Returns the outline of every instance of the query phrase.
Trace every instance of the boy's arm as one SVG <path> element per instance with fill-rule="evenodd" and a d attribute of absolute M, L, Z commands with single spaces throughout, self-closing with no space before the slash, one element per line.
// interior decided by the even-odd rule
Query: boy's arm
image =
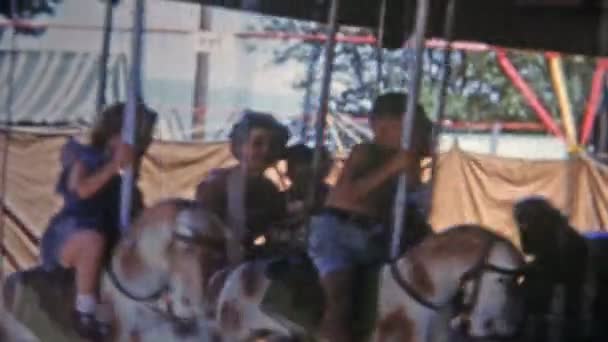
<path fill-rule="evenodd" d="M 343 190 L 347 192 L 349 197 L 359 200 L 366 197 L 371 193 L 378 188 L 388 180 L 401 172 L 410 168 L 413 162 L 412 154 L 405 151 L 401 151 L 384 163 L 368 173 L 355 179 L 354 174 L 355 170 L 370 157 L 368 148 L 364 145 L 357 145 L 352 151 L 350 156 L 346 161 L 343 168 L 343 172 L 338 184 Z"/>

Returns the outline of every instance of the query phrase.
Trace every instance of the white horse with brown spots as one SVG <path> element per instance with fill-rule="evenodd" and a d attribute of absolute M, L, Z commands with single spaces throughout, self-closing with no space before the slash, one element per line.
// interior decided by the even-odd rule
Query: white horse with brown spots
<path fill-rule="evenodd" d="M 395 262 L 381 266 L 377 299 L 377 313 L 368 335 L 372 341 L 383 342 L 389 341 L 412 342 L 445 341 L 458 330 L 466 337 L 483 338 L 506 337 L 517 333 L 523 318 L 523 309 L 518 288 L 525 259 L 512 243 L 482 227 L 471 225 L 455 226 L 443 232 L 428 237 Z M 262 310 L 261 305 L 273 281 L 267 276 L 268 262 L 245 263 L 230 274 L 219 297 L 216 322 L 226 341 L 246 341 L 257 336 L 281 336 L 289 339 L 305 337 L 315 339 L 319 331 L 307 331 L 297 322 L 279 314 Z M 312 287 L 301 291 L 295 296 L 305 296 Z"/>
<path fill-rule="evenodd" d="M 102 302 L 108 306 L 113 328 L 114 341 L 203 341 L 208 339 L 210 331 L 205 324 L 204 308 L 208 306 L 205 300 L 204 286 L 213 270 L 212 263 L 216 260 L 221 263 L 224 253 L 225 240 L 224 235 L 225 230 L 219 219 L 193 202 L 181 200 L 169 200 L 145 210 L 132 226 L 128 236 L 121 241 L 114 252 L 109 266 L 102 278 Z"/>
<path fill-rule="evenodd" d="M 111 329 L 109 339 L 114 341 L 205 341 L 209 336 L 204 309 L 209 307 L 204 286 L 215 269 L 215 262 L 223 265 L 225 250 L 225 228 L 218 218 L 191 201 L 174 199 L 164 201 L 144 210 L 134 222 L 130 230 L 113 251 L 111 259 L 102 276 L 101 287 L 100 317 Z M 70 331 L 69 313 L 73 307 L 73 278 L 67 272 L 49 273 L 36 268 L 11 275 L 4 287 L 4 295 L 8 310 L 22 323 L 40 338 L 50 338 L 63 341 L 81 341 L 74 332 Z M 12 330 L 4 330 L 5 335 Z M 0 319 L 4 318 L 0 312 Z"/>

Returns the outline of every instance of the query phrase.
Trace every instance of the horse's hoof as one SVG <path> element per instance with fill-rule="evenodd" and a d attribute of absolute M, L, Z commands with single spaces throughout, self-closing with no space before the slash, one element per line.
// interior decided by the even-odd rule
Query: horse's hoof
<path fill-rule="evenodd" d="M 194 336 L 198 331 L 198 321 L 195 319 L 176 319 L 173 323 L 173 329 L 175 334 L 181 337 Z"/>
<path fill-rule="evenodd" d="M 105 324 L 101 323 L 97 321 L 94 315 L 75 312 L 73 314 L 74 328 L 81 337 L 94 342 L 102 342 L 106 340 L 109 336 L 110 332 L 109 326 Z"/>

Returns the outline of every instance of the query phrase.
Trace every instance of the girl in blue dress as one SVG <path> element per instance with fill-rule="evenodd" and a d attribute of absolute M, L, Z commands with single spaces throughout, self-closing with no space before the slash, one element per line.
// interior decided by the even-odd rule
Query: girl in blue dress
<path fill-rule="evenodd" d="M 140 161 L 151 141 L 153 127 L 156 119 L 156 114 L 141 105 L 137 108 L 138 129 L 135 149 L 121 141 L 124 104 L 116 104 L 101 113 L 91 132 L 90 142 L 84 145 L 71 138 L 62 149 L 61 161 L 63 169 L 55 190 L 64 198 L 63 208 L 51 219 L 49 227 L 42 237 L 41 246 L 41 257 L 43 266 L 48 272 L 60 269 L 75 269 L 76 297 L 74 314 L 76 330 L 84 336 L 93 338 L 99 334 L 99 325 L 94 317 L 97 301 L 97 294 L 101 269 L 108 252 L 120 236 L 119 223 L 121 170 L 133 164 L 137 178 Z M 141 194 L 135 187 L 133 199 L 133 214 L 137 213 L 143 206 Z"/>

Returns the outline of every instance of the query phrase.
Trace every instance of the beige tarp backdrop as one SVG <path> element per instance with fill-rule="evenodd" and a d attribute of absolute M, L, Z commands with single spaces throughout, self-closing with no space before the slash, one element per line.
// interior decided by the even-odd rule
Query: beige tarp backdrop
<path fill-rule="evenodd" d="M 440 157 L 431 222 L 439 230 L 457 223 L 482 223 L 518 241 L 510 213 L 512 204 L 519 197 L 534 194 L 545 195 L 561 208 L 566 210 L 568 180 L 572 189 L 572 205 L 569 211 L 574 225 L 585 231 L 608 227 L 608 169 L 584 158 L 573 161 L 569 170 L 567 163 L 557 161 L 535 162 L 467 154 L 456 148 Z M 4 239 L 6 271 L 30 266 L 37 262 L 37 242 L 47 224 L 48 219 L 61 205 L 61 199 L 53 192 L 59 171 L 59 152 L 67 137 L 16 133 L 12 135 L 8 162 L 7 199 L 7 222 Z M 227 144 L 187 144 L 158 142 L 153 144 L 143 164 L 141 183 L 146 202 L 150 203 L 167 196 L 192 197 L 196 186 L 212 168 L 225 166 L 233 162 Z M 0 136 L 0 152 L 4 145 L 4 136 Z"/>
<path fill-rule="evenodd" d="M 540 195 L 550 199 L 553 204 L 569 214 L 572 224 L 582 232 L 608 229 L 608 168 L 586 157 L 580 157 L 569 161 L 534 161 L 518 159 L 511 159 L 466 153 L 456 147 L 440 157 L 436 181 L 436 190 L 433 197 L 433 211 L 431 217 L 431 223 L 437 230 L 458 223 L 481 223 L 507 236 L 518 244 L 518 238 L 511 213 L 513 203 L 520 198 L 531 195 Z"/>

